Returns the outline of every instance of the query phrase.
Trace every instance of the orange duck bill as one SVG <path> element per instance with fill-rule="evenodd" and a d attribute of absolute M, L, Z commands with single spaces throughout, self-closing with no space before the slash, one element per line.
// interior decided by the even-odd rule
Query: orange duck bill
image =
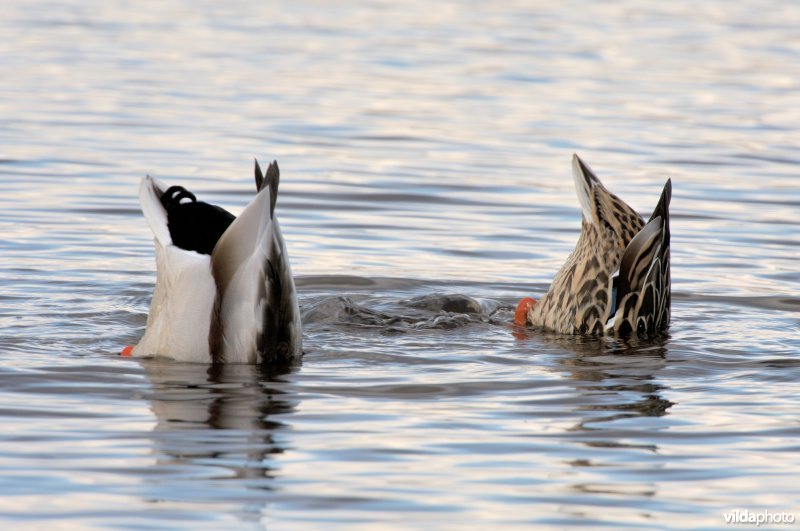
<path fill-rule="evenodd" d="M 530 297 L 524 297 L 518 304 L 515 313 L 514 322 L 518 325 L 523 326 L 527 325 L 528 320 L 527 317 L 529 310 L 535 306 L 536 300 Z"/>

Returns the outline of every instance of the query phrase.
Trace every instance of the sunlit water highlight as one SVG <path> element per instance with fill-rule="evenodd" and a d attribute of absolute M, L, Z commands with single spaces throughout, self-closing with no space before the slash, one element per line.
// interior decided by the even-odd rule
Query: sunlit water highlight
<path fill-rule="evenodd" d="M 0 22 L 0 360 L 0 518 L 14 528 L 102 527 L 441 528 L 577 527 L 720 528 L 730 509 L 787 511 L 799 516 L 800 242 L 800 77 L 800 12 L 789 2 L 674 2 L 647 7 L 638 2 L 486 5 L 365 2 L 346 7 L 315 1 L 282 5 L 172 1 L 144 9 L 120 2 L 19 2 L 6 6 Z M 115 353 L 142 334 L 154 278 L 151 236 L 137 206 L 137 181 L 148 173 L 238 212 L 253 194 L 252 156 L 279 160 L 283 173 L 278 211 L 298 279 L 307 351 L 300 367 L 280 374 L 249 366 L 214 367 L 121 359 Z M 542 293 L 577 237 L 581 215 L 569 174 L 572 151 L 582 155 L 611 189 L 647 215 L 668 175 L 673 179 L 673 327 L 663 342 L 631 345 L 516 331 L 507 324 L 519 296 Z"/>

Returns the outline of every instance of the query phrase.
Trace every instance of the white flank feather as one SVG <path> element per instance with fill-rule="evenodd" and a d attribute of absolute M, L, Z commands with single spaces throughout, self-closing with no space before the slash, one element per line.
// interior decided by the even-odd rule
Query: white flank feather
<path fill-rule="evenodd" d="M 216 296 L 216 287 L 211 273 L 209 256 L 181 249 L 173 245 L 162 246 L 156 239 L 157 278 L 148 317 L 146 332 L 131 354 L 135 356 L 165 356 L 180 361 L 202 362 L 209 363 L 211 359 L 209 348 L 209 330 L 214 301 Z"/>
<path fill-rule="evenodd" d="M 166 212 L 159 199 L 165 187 L 147 175 L 141 182 L 139 198 L 142 210 L 154 236 L 156 259 L 157 278 L 150 307 L 145 334 L 131 352 L 133 356 L 147 357 L 152 356 L 165 356 L 181 361 L 210 362 L 208 333 L 216 290 L 210 268 L 210 256 L 181 249 L 173 245 L 168 226 Z"/>

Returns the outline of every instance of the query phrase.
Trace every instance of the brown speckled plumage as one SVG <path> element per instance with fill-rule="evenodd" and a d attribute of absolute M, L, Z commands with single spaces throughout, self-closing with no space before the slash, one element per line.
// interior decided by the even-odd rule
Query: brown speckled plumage
<path fill-rule="evenodd" d="M 573 159 L 573 169 L 579 198 L 583 208 L 582 230 L 575 249 L 555 276 L 548 293 L 528 312 L 528 323 L 557 332 L 572 334 L 603 335 L 615 305 L 613 285 L 613 278 L 632 240 L 645 226 L 643 219 L 628 205 L 605 188 L 593 172 L 575 155 Z M 654 312 L 654 316 L 643 318 L 646 330 L 662 329 L 669 320 L 669 241 L 667 201 L 662 194 L 661 215 L 647 234 L 649 238 L 643 249 L 641 245 L 627 251 L 627 261 L 632 268 L 625 285 L 629 289 L 621 303 L 610 332 L 625 334 L 629 326 L 636 330 L 635 324 L 641 313 Z M 650 294 L 646 296 L 639 292 L 646 284 Z M 659 309 L 653 312 L 647 305 L 654 305 Z M 632 319 L 634 326 L 622 324 Z"/>

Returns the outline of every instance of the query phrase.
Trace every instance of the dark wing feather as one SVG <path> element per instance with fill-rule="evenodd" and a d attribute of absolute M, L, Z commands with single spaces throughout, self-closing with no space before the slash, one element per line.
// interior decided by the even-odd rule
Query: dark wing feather
<path fill-rule="evenodd" d="M 258 347 L 261 353 L 263 363 L 272 364 L 293 358 L 301 331 L 298 327 L 300 321 L 299 310 L 296 299 L 295 288 L 284 245 L 281 236 L 277 233 L 272 242 L 272 246 L 265 267 L 267 289 L 265 295 L 266 303 L 263 315 L 262 332 L 258 340 Z"/>
<path fill-rule="evenodd" d="M 668 180 L 665 186 L 658 204 L 646 226 L 631 240 L 624 253 L 621 261 L 616 298 L 616 312 L 613 327 L 614 332 L 624 336 L 635 332 L 641 336 L 650 336 L 664 330 L 668 325 L 670 318 L 671 289 L 670 266 L 670 250 L 669 205 L 671 197 L 671 181 Z"/>
<path fill-rule="evenodd" d="M 261 187 L 256 196 L 223 235 L 212 254 L 211 265 L 218 292 L 218 300 L 209 340 L 216 361 L 230 361 L 251 362 L 259 358 L 266 363 L 299 356 L 301 352 L 302 330 L 294 285 L 285 244 L 274 211 L 278 182 L 278 168 L 276 162 L 270 165 L 266 174 L 260 177 L 261 171 L 256 162 L 256 181 Z"/>

